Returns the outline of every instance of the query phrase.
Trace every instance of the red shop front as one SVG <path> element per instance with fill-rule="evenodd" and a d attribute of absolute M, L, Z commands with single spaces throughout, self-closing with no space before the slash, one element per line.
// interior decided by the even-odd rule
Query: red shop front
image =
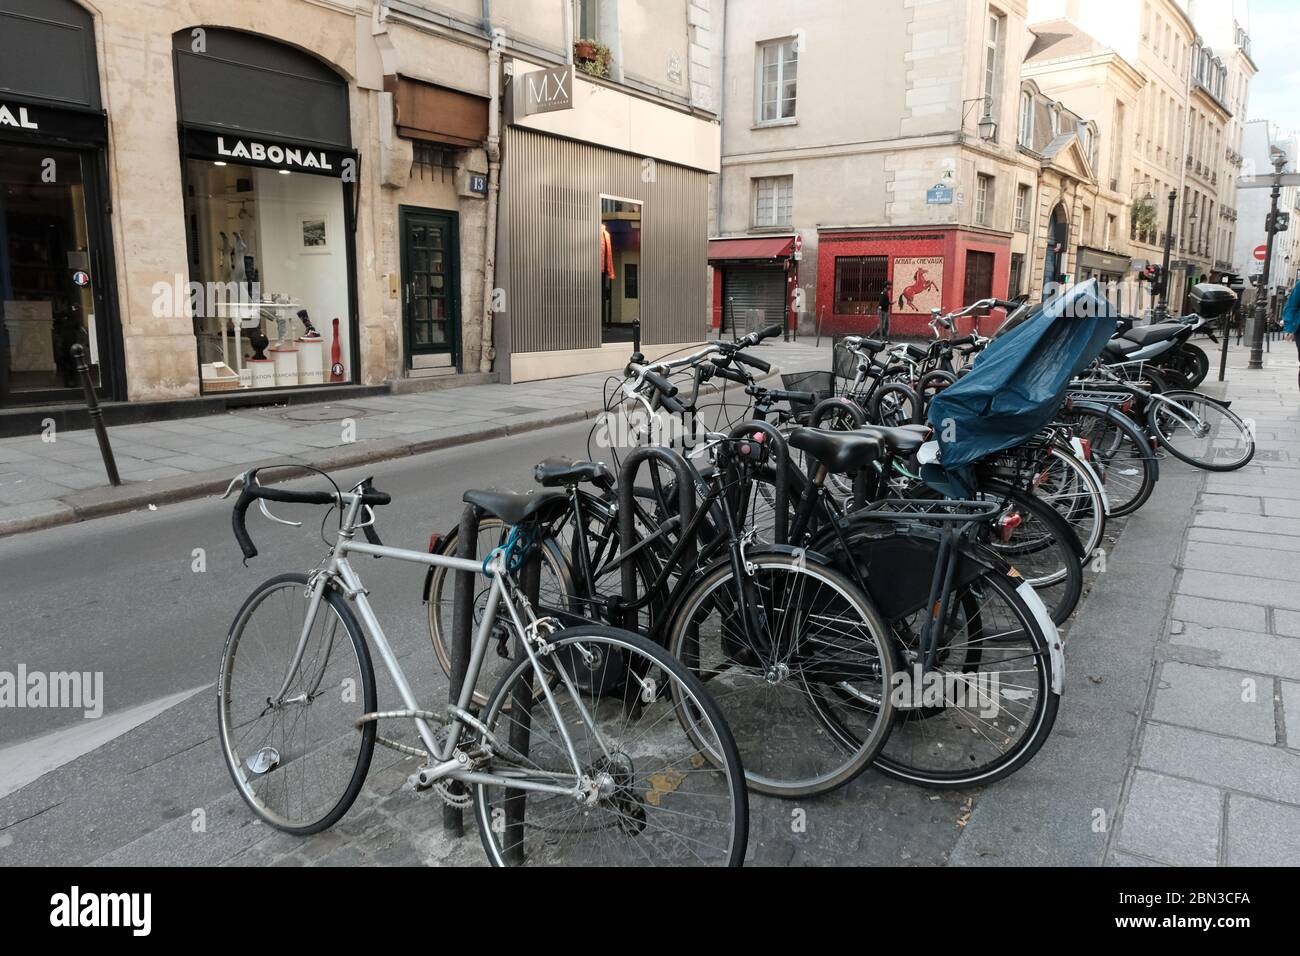
<path fill-rule="evenodd" d="M 930 310 L 937 307 L 948 313 L 980 298 L 1007 296 L 1010 265 L 1010 239 L 1004 235 L 952 228 L 885 228 L 847 231 L 821 230 L 818 243 L 817 314 L 822 334 L 872 333 L 880 327 L 879 311 L 888 285 L 891 336 L 929 337 Z M 969 319 L 959 326 L 964 332 L 973 326 Z"/>

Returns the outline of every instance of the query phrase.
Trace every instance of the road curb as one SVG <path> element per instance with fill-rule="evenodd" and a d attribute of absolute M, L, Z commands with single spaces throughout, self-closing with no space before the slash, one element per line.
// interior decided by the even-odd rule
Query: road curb
<path fill-rule="evenodd" d="M 177 503 L 223 492 L 238 471 L 281 464 L 309 465 L 327 471 L 402 458 L 588 420 L 601 411 L 603 406 L 597 404 L 590 407 L 568 411 L 541 419 L 491 427 L 414 442 L 404 442 L 398 439 L 378 439 L 325 449 L 308 455 L 282 456 L 230 467 L 117 487 L 96 488 L 54 499 L 62 506 L 58 511 L 0 522 L 0 538 L 56 527 L 160 505 Z"/>
<path fill-rule="evenodd" d="M 61 507 L 53 512 L 0 522 L 0 538 L 128 512 L 148 507 L 181 502 L 223 492 L 237 473 L 253 468 L 287 464 L 307 465 L 327 471 L 402 458 L 588 420 L 604 410 L 603 401 L 553 414 L 413 442 L 400 439 L 376 439 L 318 450 L 306 455 L 277 457 L 226 468 L 121 486 L 95 488 L 54 499 Z M 770 372 L 756 377 L 755 382 L 781 376 L 780 366 L 773 366 Z M 714 386 L 706 385 L 702 392 L 718 390 Z"/>

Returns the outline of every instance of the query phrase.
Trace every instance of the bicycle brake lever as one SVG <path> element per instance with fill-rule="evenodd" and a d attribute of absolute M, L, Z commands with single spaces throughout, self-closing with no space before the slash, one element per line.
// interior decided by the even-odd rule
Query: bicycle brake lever
<path fill-rule="evenodd" d="M 221 500 L 228 498 L 234 491 L 237 486 L 243 483 L 245 476 L 242 472 L 241 474 L 232 479 L 226 490 L 221 496 Z"/>
<path fill-rule="evenodd" d="M 265 499 L 259 497 L 258 501 L 259 507 L 264 516 L 273 521 L 280 524 L 292 527 L 301 527 L 303 522 L 281 519 L 271 513 L 267 507 Z"/>

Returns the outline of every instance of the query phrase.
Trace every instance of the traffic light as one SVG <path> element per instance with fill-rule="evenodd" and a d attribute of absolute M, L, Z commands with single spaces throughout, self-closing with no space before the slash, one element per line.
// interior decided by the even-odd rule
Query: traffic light
<path fill-rule="evenodd" d="M 1165 277 L 1163 267 L 1158 264 L 1153 263 L 1147 265 L 1142 273 L 1143 280 L 1151 284 L 1151 291 L 1153 296 L 1158 296 L 1163 293 Z"/>
<path fill-rule="evenodd" d="M 1266 232 L 1279 233 L 1288 231 L 1290 214 L 1287 212 L 1280 211 L 1275 214 L 1271 212 L 1266 215 Z"/>

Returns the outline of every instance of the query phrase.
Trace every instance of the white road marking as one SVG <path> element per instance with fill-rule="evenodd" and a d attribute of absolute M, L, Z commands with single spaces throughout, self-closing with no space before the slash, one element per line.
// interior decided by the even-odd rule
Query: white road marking
<path fill-rule="evenodd" d="M 208 684 L 161 698 L 92 720 L 85 720 L 74 725 L 0 750 L 0 798 L 7 796 L 52 771 L 112 741 L 174 706 L 213 686 Z"/>

